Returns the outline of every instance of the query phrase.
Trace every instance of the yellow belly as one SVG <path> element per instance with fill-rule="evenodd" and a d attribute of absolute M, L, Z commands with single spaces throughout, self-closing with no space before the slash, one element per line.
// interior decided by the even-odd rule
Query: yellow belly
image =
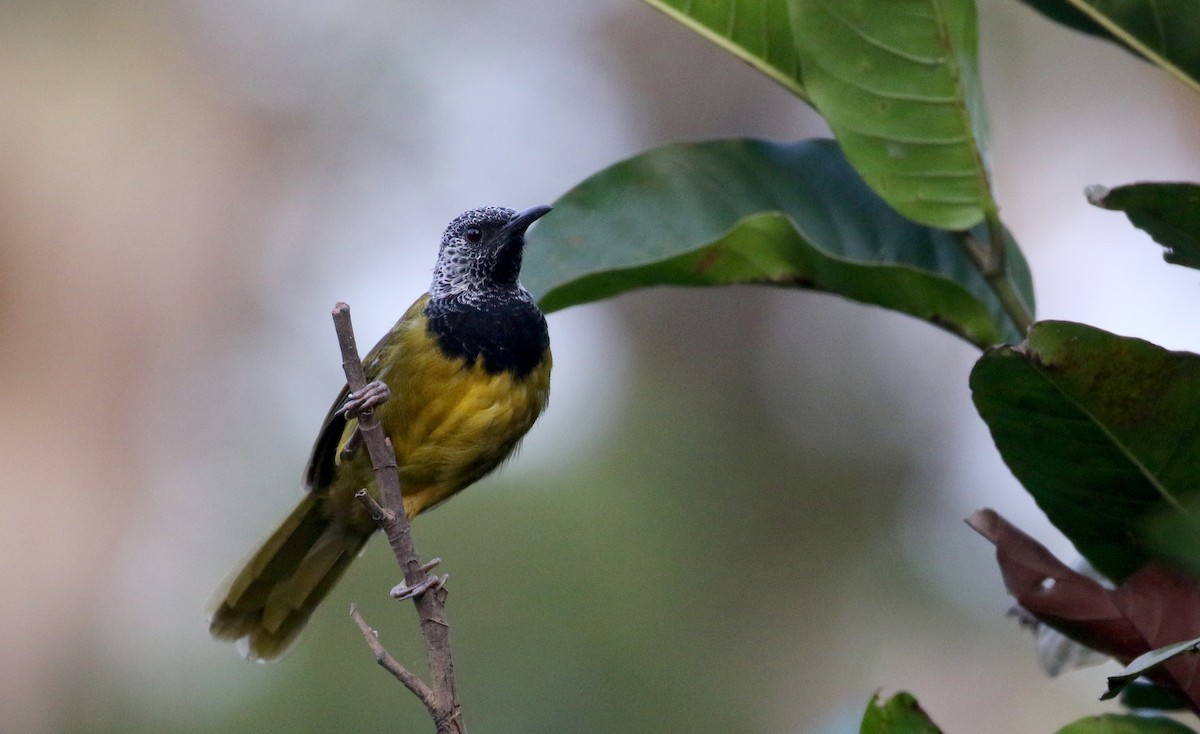
<path fill-rule="evenodd" d="M 406 514 L 411 518 L 446 499 L 493 470 L 510 455 L 548 402 L 551 359 L 549 348 L 535 371 L 520 378 L 509 372 L 488 373 L 479 359 L 469 367 L 462 358 L 448 359 L 425 330 L 424 319 L 416 316 L 417 303 L 369 359 L 390 366 L 373 376 L 389 385 L 392 397 L 376 411 L 396 453 Z M 367 530 L 375 525 L 352 494 L 368 484 L 375 495 L 373 472 L 364 448 L 343 459 L 341 450 L 357 422 L 349 421 L 338 446 L 339 465 L 325 502 L 326 512 Z"/>

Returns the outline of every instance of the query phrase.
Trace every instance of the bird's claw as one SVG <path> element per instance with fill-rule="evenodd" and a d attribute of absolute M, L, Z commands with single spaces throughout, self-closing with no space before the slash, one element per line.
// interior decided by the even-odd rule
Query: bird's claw
<path fill-rule="evenodd" d="M 402 583 L 394 587 L 389 594 L 392 598 L 401 601 L 414 598 L 429 591 L 443 588 L 448 580 L 448 573 L 441 576 L 434 575 L 428 575 L 423 580 L 412 586 Z M 440 558 L 436 558 L 421 566 L 421 570 L 424 574 L 441 563 Z"/>
<path fill-rule="evenodd" d="M 349 393 L 346 399 L 338 409 L 336 414 L 349 418 L 354 418 L 368 410 L 372 410 L 387 401 L 391 395 L 390 388 L 384 383 L 380 381 L 373 381 L 366 384 L 361 390 Z"/>

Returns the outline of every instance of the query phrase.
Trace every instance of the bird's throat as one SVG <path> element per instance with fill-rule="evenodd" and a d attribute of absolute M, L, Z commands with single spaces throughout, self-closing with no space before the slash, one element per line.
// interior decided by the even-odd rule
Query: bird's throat
<path fill-rule="evenodd" d="M 508 372 L 519 378 L 527 376 L 540 364 L 549 345 L 548 331 L 543 315 L 526 293 L 493 295 L 470 302 L 446 299 L 431 299 L 426 307 L 427 330 L 445 356 L 464 360 L 466 366 L 473 366 L 477 360 L 482 360 L 484 369 L 491 374 Z"/>

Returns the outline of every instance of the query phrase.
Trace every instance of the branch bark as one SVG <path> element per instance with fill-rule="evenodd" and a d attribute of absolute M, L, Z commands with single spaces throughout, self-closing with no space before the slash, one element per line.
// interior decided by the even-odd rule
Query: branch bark
<path fill-rule="evenodd" d="M 392 591 L 395 598 L 411 598 L 416 609 L 425 643 L 430 682 L 426 684 L 396 661 L 380 643 L 374 630 L 365 622 L 355 606 L 351 607 L 351 615 L 360 628 L 378 663 L 390 672 L 421 700 L 435 723 L 437 734 L 466 734 L 456 688 L 445 606 L 447 591 L 444 585 L 446 577 L 431 576 L 427 573 L 438 561 L 421 564 L 405 512 L 395 454 L 373 410 L 368 409 L 356 414 L 359 433 L 369 453 L 382 500 L 378 503 L 364 490 L 356 495 L 369 509 L 386 536 L 404 576 L 405 583 Z M 343 361 L 343 368 L 351 393 L 358 392 L 367 385 L 357 348 L 347 303 L 337 303 L 332 314 Z"/>

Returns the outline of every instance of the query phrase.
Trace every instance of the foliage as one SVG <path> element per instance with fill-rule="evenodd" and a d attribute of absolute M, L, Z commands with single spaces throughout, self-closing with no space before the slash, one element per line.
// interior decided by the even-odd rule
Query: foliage
<path fill-rule="evenodd" d="M 1144 230 L 1167 249 L 1163 256 L 1167 262 L 1200 269 L 1200 185 L 1185 183 L 1142 183 L 1117 187 L 1111 190 L 1098 186 L 1090 187 L 1087 193 L 1090 202 L 1102 208 L 1124 211 L 1134 225 Z"/>
<path fill-rule="evenodd" d="M 1200 32 L 1200 5 L 1190 0 L 1023 0 L 1028 4 L 1053 19 L 1076 29 L 1111 40 L 1163 69 L 1194 89 L 1200 91 L 1200 46 L 1194 42 Z"/>
<path fill-rule="evenodd" d="M 611 296 L 627 290 L 652 285 L 708 285 L 754 283 L 822 290 L 926 319 L 982 347 L 1002 340 L 1019 340 L 1019 330 L 952 232 L 917 224 L 897 214 L 864 183 L 832 141 L 813 140 L 781 145 L 752 140 L 728 140 L 666 146 L 618 163 L 583 182 L 555 202 L 556 214 L 528 234 L 532 252 L 540 254 L 525 265 L 523 280 L 548 311 Z M 1032 285 L 1021 253 L 1009 243 L 1010 286 L 1032 303 Z M 977 238 L 987 238 L 986 226 L 975 229 Z"/>
<path fill-rule="evenodd" d="M 1120 582 L 1156 557 L 1153 519 L 1176 513 L 1187 516 L 1200 491 L 1194 480 L 1200 470 L 1200 355 L 1169 351 L 1139 339 L 1119 337 L 1083 324 L 1048 321 L 1038 323 L 1020 346 L 1001 346 L 988 349 L 972 371 L 970 382 L 974 401 L 1005 461 L 1056 526 L 1063 530 L 1093 566 L 1114 581 Z"/>
<path fill-rule="evenodd" d="M 866 710 L 860 730 L 861 734 L 941 734 L 941 730 L 933 723 L 911 694 L 901 692 L 881 704 L 877 696 L 873 697 Z"/>
<path fill-rule="evenodd" d="M 774 144 L 742 139 L 671 145 L 641 154 L 596 174 L 566 193 L 532 238 L 526 279 L 548 311 L 650 286 L 749 283 L 814 289 L 906 313 L 953 332 L 985 350 L 970 377 L 975 402 L 1007 464 L 1049 517 L 1097 568 L 1123 587 L 1111 592 L 1090 581 L 1088 596 L 1052 595 L 1050 610 L 1037 604 L 1045 579 L 1074 580 L 1040 545 L 989 514 L 976 517 L 995 543 L 1010 591 L 1044 624 L 1128 662 L 1151 648 L 1189 643 L 1158 655 L 1145 684 L 1200 711 L 1200 695 L 1174 674 L 1200 631 L 1193 573 L 1200 567 L 1199 521 L 1191 512 L 1200 482 L 1200 358 L 1071 322 L 1034 323 L 1032 287 L 1023 258 L 1000 221 L 990 181 L 987 123 L 979 74 L 974 0 L 646 0 L 770 77 L 825 117 L 837 140 Z M 1026 0 L 1030 5 L 1069 28 L 1112 40 L 1194 89 L 1200 89 L 1200 6 L 1189 0 Z M 1195 184 L 1146 184 L 1090 192 L 1093 204 L 1122 211 L 1168 249 L 1168 261 L 1196 267 L 1200 205 Z M 907 693 L 868 709 L 862 732 L 937 731 Z M 1063 733 L 1187 731 L 1175 722 L 1132 716 L 1091 718 L 1068 725 Z M 1127 585 L 1181 622 L 1149 633 L 1138 626 L 1146 620 L 1120 606 Z M 1114 605 L 1113 625 L 1101 629 L 1074 621 L 1098 606 Z M 1110 644 L 1122 629 L 1138 639 L 1125 646 Z"/>
<path fill-rule="evenodd" d="M 1155 719 L 1140 716 L 1108 714 L 1081 719 L 1062 728 L 1055 734 L 1194 734 L 1192 729 L 1172 720 L 1159 718 Z"/>
<path fill-rule="evenodd" d="M 1074 640 L 1115 659 L 1130 662 L 1123 673 L 1110 679 L 1104 698 L 1116 696 L 1130 681 L 1143 676 L 1160 688 L 1193 702 L 1200 696 L 1200 659 L 1193 655 L 1196 639 L 1185 639 L 1194 627 L 1193 612 L 1200 604 L 1200 582 L 1194 577 L 1174 570 L 1158 562 L 1149 562 L 1113 589 L 1063 564 L 1041 545 L 991 510 L 981 510 L 968 519 L 968 524 L 997 546 L 997 560 L 1007 589 L 1025 611 Z"/>

